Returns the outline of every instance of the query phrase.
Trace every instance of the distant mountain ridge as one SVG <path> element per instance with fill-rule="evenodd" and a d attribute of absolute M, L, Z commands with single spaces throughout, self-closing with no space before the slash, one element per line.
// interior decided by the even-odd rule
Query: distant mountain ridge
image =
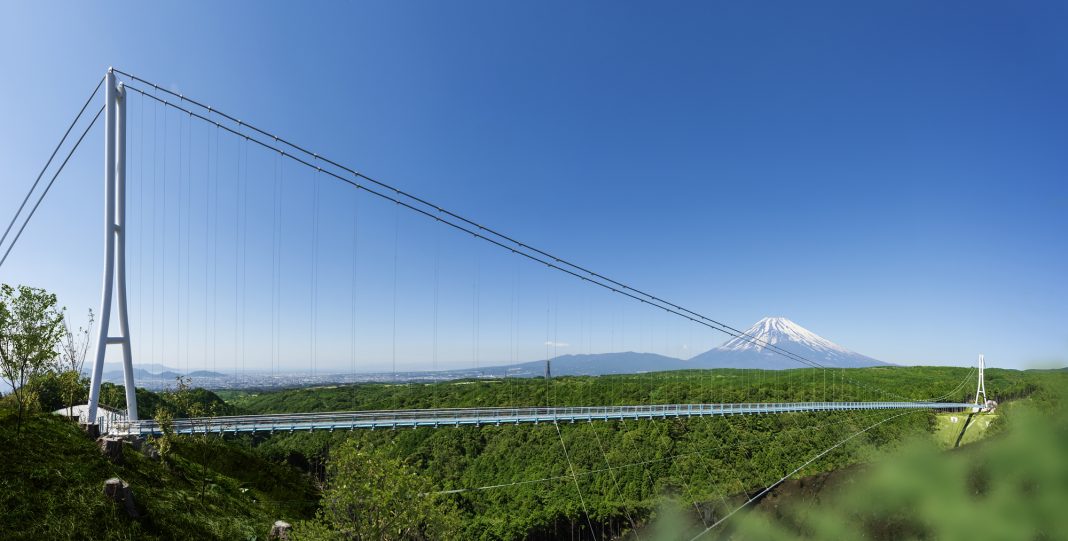
<path fill-rule="evenodd" d="M 652 353 L 629 352 L 590 354 L 575 354 L 563 355 L 550 359 L 551 376 L 559 376 L 601 375 L 637 373 L 693 368 L 686 360 Z M 489 367 L 481 371 L 486 375 L 518 377 L 543 376 L 545 371 L 545 361 L 541 360 L 503 366 Z"/>
<path fill-rule="evenodd" d="M 850 350 L 816 334 L 784 317 L 765 317 L 750 327 L 741 335 L 730 339 L 718 346 L 686 360 L 654 353 L 628 351 L 591 354 L 567 354 L 550 359 L 551 376 L 588 376 L 641 373 L 676 370 L 721 368 L 778 370 L 804 368 L 810 365 L 776 352 L 773 348 L 779 348 L 801 357 L 814 364 L 831 368 L 846 368 L 884 366 L 889 364 Z M 207 370 L 183 371 L 158 363 L 134 364 L 135 378 L 138 382 L 171 383 L 179 376 L 221 382 L 231 375 Z M 438 371 L 432 373 L 455 373 L 457 377 L 539 377 L 545 374 L 545 360 L 539 360 L 513 364 Z M 115 383 L 123 383 L 122 363 L 105 363 L 103 380 Z M 429 374 L 433 372 L 414 372 L 411 374 Z"/>
<path fill-rule="evenodd" d="M 717 347 L 686 360 L 652 353 L 629 352 L 563 355 L 550 359 L 551 375 L 556 376 L 625 374 L 672 370 L 727 368 L 749 368 L 771 370 L 802 368 L 811 366 L 775 351 L 771 346 L 792 353 L 820 366 L 838 368 L 851 368 L 889 365 L 884 362 L 849 350 L 806 329 L 784 317 L 765 317 L 738 336 Z M 490 367 L 481 370 L 484 375 L 494 376 L 532 377 L 544 375 L 546 361 L 533 361 L 516 364 Z"/>
<path fill-rule="evenodd" d="M 187 373 L 180 370 L 157 363 L 133 364 L 135 382 L 148 381 L 173 381 L 180 376 L 202 379 L 226 377 L 226 374 L 207 370 L 195 370 Z M 124 373 L 122 363 L 105 363 L 102 375 L 102 381 L 120 384 L 124 382 Z M 82 371 L 89 377 L 92 367 L 87 362 Z"/>

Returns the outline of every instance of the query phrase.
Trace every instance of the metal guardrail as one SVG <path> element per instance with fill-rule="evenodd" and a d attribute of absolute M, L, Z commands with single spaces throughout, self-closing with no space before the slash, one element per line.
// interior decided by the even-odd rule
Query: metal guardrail
<path fill-rule="evenodd" d="M 98 434 L 116 434 L 120 435 L 125 434 L 128 427 L 137 421 L 129 421 L 126 409 L 118 412 L 109 412 L 99 411 L 95 424 L 98 428 Z M 82 426 L 88 425 L 88 417 L 86 413 L 81 413 L 77 419 L 78 424 Z"/>
<path fill-rule="evenodd" d="M 233 416 L 175 419 L 172 426 L 176 434 L 225 434 L 324 430 L 387 429 L 403 428 L 524 424 L 651 419 L 675 417 L 695 417 L 832 411 L 899 409 L 955 410 L 973 408 L 975 404 L 916 402 L 794 402 L 790 403 L 678 404 L 626 406 L 484 408 L 427 409 L 415 410 L 389 410 Z M 161 433 L 158 423 L 151 420 L 111 422 L 107 432 L 118 435 L 157 435 Z"/>

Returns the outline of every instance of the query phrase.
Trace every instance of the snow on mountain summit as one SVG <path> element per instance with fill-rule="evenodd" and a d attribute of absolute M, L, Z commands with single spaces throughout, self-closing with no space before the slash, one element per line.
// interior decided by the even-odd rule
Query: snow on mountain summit
<path fill-rule="evenodd" d="M 787 369 L 805 367 L 802 363 L 780 354 L 776 348 L 790 352 L 826 367 L 855 367 L 884 365 L 885 363 L 849 350 L 808 330 L 785 317 L 765 317 L 746 330 L 743 335 L 732 338 L 723 344 L 692 358 L 690 362 L 703 367 Z"/>
<path fill-rule="evenodd" d="M 798 343 L 819 351 L 853 354 L 854 353 L 812 332 L 784 317 L 765 317 L 745 331 L 745 335 L 733 338 L 715 349 L 721 350 L 736 351 L 752 349 L 758 351 L 763 351 L 767 348 L 766 344 L 775 345 L 792 342 Z"/>

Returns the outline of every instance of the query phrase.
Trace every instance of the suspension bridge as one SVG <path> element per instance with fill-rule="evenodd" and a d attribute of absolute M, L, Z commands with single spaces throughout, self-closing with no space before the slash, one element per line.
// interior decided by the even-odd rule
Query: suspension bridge
<path fill-rule="evenodd" d="M 787 403 L 673 404 L 629 406 L 493 408 L 462 408 L 395 410 L 239 416 L 222 416 L 176 419 L 171 429 L 177 434 L 210 434 L 267 433 L 320 430 L 389 429 L 429 427 L 435 428 L 465 426 L 583 422 L 747 415 L 760 415 L 785 413 L 881 410 L 950 410 L 973 408 L 973 404 L 961 403 L 886 402 L 795 402 Z M 104 426 L 107 432 L 123 435 L 161 435 L 161 429 L 154 420 L 117 421 Z"/>
<path fill-rule="evenodd" d="M 97 110 L 34 204 L 27 205 L 57 153 L 53 154 L 16 214 L 16 219 L 27 210 L 20 228 L 13 219 L 0 243 L 11 239 L 0 261 L 1 266 L 58 176 L 92 127 L 102 118 L 104 127 L 104 262 L 98 324 L 92 347 L 87 423 L 116 436 L 158 435 L 162 428 L 153 420 L 138 418 L 132 328 L 152 327 L 151 361 L 157 360 L 155 327 L 177 327 L 178 333 L 162 332 L 160 349 L 165 355 L 168 338 L 177 358 L 191 358 L 194 308 L 202 308 L 203 332 L 199 341 L 205 359 L 217 357 L 220 327 L 218 323 L 220 249 L 219 230 L 232 224 L 232 290 L 223 292 L 235 303 L 231 312 L 233 365 L 245 367 L 249 340 L 248 326 L 257 322 L 268 328 L 266 342 L 273 369 L 288 342 L 278 336 L 286 329 L 282 293 L 293 286 L 281 277 L 289 269 L 282 257 L 289 228 L 283 224 L 284 174 L 300 169 L 306 181 L 298 189 L 312 192 L 311 234 L 321 233 L 320 208 L 332 201 L 320 195 L 320 178 L 392 206 L 398 217 L 402 211 L 432 224 L 436 230 L 452 231 L 512 257 L 685 324 L 754 344 L 805 369 L 836 370 L 689 308 L 597 272 L 335 161 L 199 101 L 119 69 L 109 69 L 56 148 L 57 152 L 80 120 Z M 985 411 L 993 407 L 986 395 L 982 357 L 974 402 L 963 401 L 959 392 L 968 382 L 945 382 L 952 390 L 939 397 L 907 397 L 892 391 L 865 386 L 841 375 L 841 386 L 861 389 L 873 398 L 859 401 L 846 393 L 825 392 L 809 401 L 548 405 L 497 407 L 396 409 L 182 418 L 173 421 L 172 431 L 184 434 L 222 434 L 488 426 L 870 410 L 917 411 Z M 176 282 L 177 294 L 163 293 L 160 318 L 153 311 L 139 321 L 131 320 L 127 268 L 128 236 L 135 230 L 128 225 L 129 104 L 133 96 L 140 98 L 138 153 L 145 153 L 145 105 L 150 103 L 153 119 L 163 110 L 163 131 L 152 126 L 152 159 L 137 158 L 139 182 L 155 175 L 158 160 L 164 160 L 162 187 L 149 192 L 139 187 L 141 212 L 161 199 L 164 211 L 153 213 L 152 233 L 141 233 L 137 249 L 175 243 L 177 252 L 168 263 L 168 246 L 151 256 L 150 292 L 156 294 L 155 274 L 172 269 L 171 282 L 161 275 L 162 288 Z M 127 409 L 119 419 L 98 416 L 106 355 L 109 345 L 120 348 Z M 320 310 L 319 239 L 304 247 L 311 270 L 308 279 L 293 271 L 294 280 L 310 281 L 309 363 L 314 363 L 322 346 L 317 340 Z M 269 280 L 249 293 L 249 256 L 257 247 L 270 247 Z M 250 149 L 258 149 L 271 158 L 270 185 L 251 186 Z M 352 218 L 352 358 L 356 350 L 356 219 Z M 393 301 L 393 357 L 397 354 L 397 252 L 394 232 L 392 297 Z M 257 210 L 273 219 L 270 234 L 259 237 L 245 225 Z M 222 172 L 220 137 L 229 137 L 237 155 L 233 169 Z M 192 272 L 193 237 L 203 235 L 203 277 Z M 177 186 L 167 187 L 167 156 L 178 163 Z M 435 347 L 438 342 L 439 291 L 433 293 Z M 220 196 L 220 179 L 234 178 L 228 200 Z M 105 102 L 98 110 L 89 106 L 102 88 Z M 193 194 L 193 177 L 205 178 L 202 193 Z M 208 142 L 193 145 L 197 125 Z M 271 197 L 259 202 L 250 190 L 267 191 Z M 167 208 L 174 208 L 177 226 L 167 224 Z M 155 233 L 156 215 L 162 213 L 163 233 Z M 509 323 L 510 340 L 517 341 L 517 323 Z M 165 311 L 168 299 L 178 306 L 176 316 Z M 195 154 L 208 164 L 194 172 Z M 260 297 L 270 297 L 251 309 L 246 305 Z M 177 126 L 167 124 L 169 114 L 177 115 Z M 140 288 L 147 282 L 141 262 Z M 556 342 L 550 334 L 545 340 L 546 349 Z M 385 333 L 381 324 L 367 334 Z M 438 280 L 439 264 L 434 262 L 434 280 Z M 476 290 L 475 320 L 480 314 Z M 481 326 L 473 326 L 476 344 Z M 508 346 L 512 359 L 519 348 Z M 252 263 L 253 271 L 269 267 Z M 198 230 L 190 229 L 196 217 Z M 546 382 L 550 375 L 546 357 Z"/>

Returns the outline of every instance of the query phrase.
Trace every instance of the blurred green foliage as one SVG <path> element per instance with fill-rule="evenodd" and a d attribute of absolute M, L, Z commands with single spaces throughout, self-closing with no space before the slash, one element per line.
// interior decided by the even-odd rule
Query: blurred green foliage
<path fill-rule="evenodd" d="M 690 516 L 680 514 L 681 502 L 673 502 L 674 514 L 666 513 L 653 531 L 672 531 L 668 536 L 652 535 L 652 539 L 715 539 L 792 541 L 826 539 L 870 539 L 874 540 L 921 539 L 944 540 L 1005 539 L 1038 540 L 1064 539 L 1068 528 L 1068 422 L 1065 406 L 1068 395 L 1068 373 L 1052 371 L 1041 372 L 1040 387 L 1033 395 L 998 410 L 997 436 L 973 445 L 946 452 L 937 440 L 915 437 L 868 468 L 850 472 L 825 493 L 811 494 L 794 486 L 785 497 L 774 493 L 765 501 L 710 530 Z M 739 501 L 718 510 L 721 514 L 736 506 Z"/>

